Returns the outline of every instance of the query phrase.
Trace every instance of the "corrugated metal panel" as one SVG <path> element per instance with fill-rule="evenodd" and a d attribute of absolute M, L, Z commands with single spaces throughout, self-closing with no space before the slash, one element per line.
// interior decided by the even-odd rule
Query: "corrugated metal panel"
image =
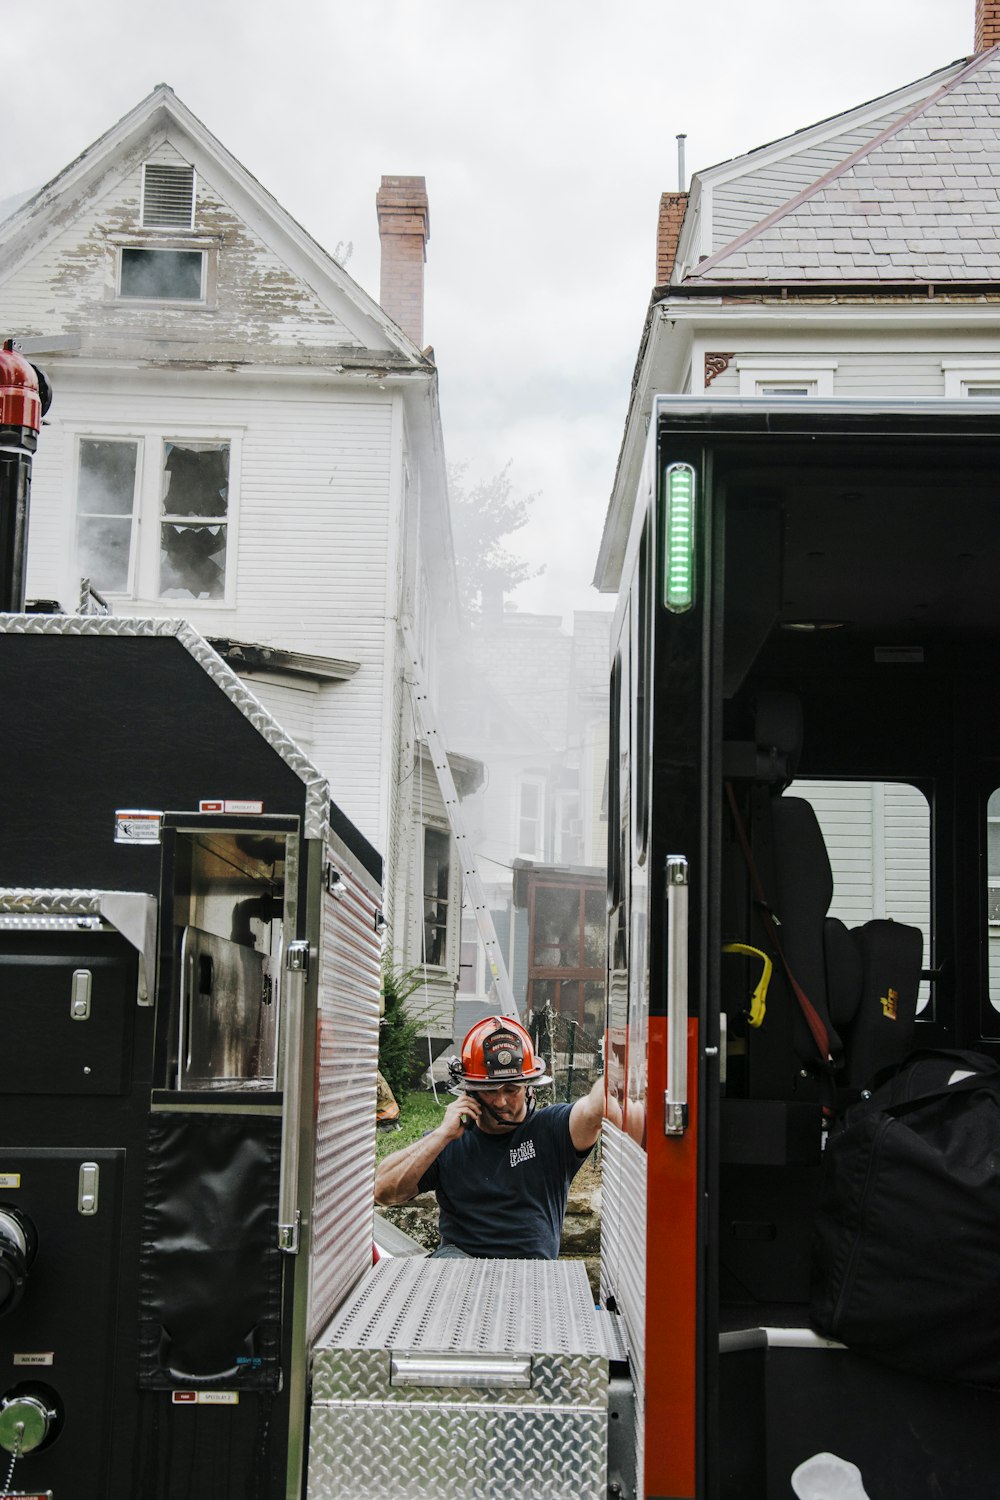
<path fill-rule="evenodd" d="M 330 855 L 347 889 L 342 900 L 325 894 L 319 986 L 316 1147 L 309 1322 L 309 1342 L 316 1337 L 345 1293 L 371 1264 L 374 1193 L 376 1077 L 378 1058 L 380 947 L 375 925 L 378 893 L 334 853 Z"/>
<path fill-rule="evenodd" d="M 602 1188 L 601 1269 L 602 1291 L 614 1293 L 617 1307 L 623 1318 L 630 1357 L 636 1404 L 636 1447 L 638 1492 L 643 1494 L 644 1410 L 646 1337 L 647 1193 L 647 1156 L 640 1146 L 621 1130 L 604 1123 L 602 1135 Z"/>

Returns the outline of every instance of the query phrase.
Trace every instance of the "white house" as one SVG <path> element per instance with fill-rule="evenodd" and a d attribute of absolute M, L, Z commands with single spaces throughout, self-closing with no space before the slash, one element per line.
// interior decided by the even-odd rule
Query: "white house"
<path fill-rule="evenodd" d="M 660 202 L 656 283 L 642 337 L 621 452 L 594 580 L 603 590 L 617 589 L 653 396 L 658 392 L 767 397 L 969 398 L 1000 391 L 1000 0 L 976 0 L 974 52 L 899 90 L 695 175 L 688 192 L 665 193 Z M 854 921 L 891 914 L 929 928 L 929 816 L 926 800 L 913 788 L 890 785 L 844 788 L 817 784 L 808 790 L 826 833 L 836 880 L 836 913 Z M 851 873 L 860 840 L 886 850 L 879 887 L 863 889 Z M 1000 935 L 1000 791 L 989 831 L 991 916 Z M 1000 1010 L 1000 962 L 994 961 L 993 1002 Z"/>
<path fill-rule="evenodd" d="M 525 865 L 560 868 L 561 889 L 603 877 L 607 846 L 607 822 L 603 807 L 607 760 L 607 665 L 611 612 L 575 611 L 570 632 L 563 630 L 561 617 L 508 610 L 483 619 L 465 638 L 465 670 L 454 674 L 446 699 L 450 741 L 485 767 L 483 782 L 464 810 L 517 1003 L 522 1009 L 533 1004 L 528 904 L 516 900 L 517 870 Z M 463 931 L 459 1029 L 489 1009 L 484 956 L 471 915 L 466 917 Z M 557 990 L 555 1008 L 583 1015 L 583 995 Z M 596 1014 L 597 1000 L 588 994 L 588 1016 Z M 603 936 L 604 891 L 600 892 L 600 929 Z M 581 924 L 578 945 L 585 946 Z"/>
<path fill-rule="evenodd" d="M 116 615 L 182 615 L 213 643 L 329 780 L 334 801 L 387 859 L 386 909 L 397 963 L 424 959 L 425 888 L 433 882 L 435 935 L 428 974 L 448 1037 L 458 961 L 458 875 L 434 778 L 421 778 L 400 620 L 410 618 L 428 677 L 434 678 L 437 636 L 452 625 L 455 596 L 436 370 L 431 349 L 423 349 L 423 271 L 430 218 L 423 178 L 384 177 L 377 201 L 383 257 L 380 306 L 285 210 L 163 84 L 0 225 L 0 282 L 7 328 L 47 371 L 56 392 L 34 466 L 27 596 L 70 613 L 95 607 L 96 592 Z M 251 796 L 234 765 L 230 795 Z"/>

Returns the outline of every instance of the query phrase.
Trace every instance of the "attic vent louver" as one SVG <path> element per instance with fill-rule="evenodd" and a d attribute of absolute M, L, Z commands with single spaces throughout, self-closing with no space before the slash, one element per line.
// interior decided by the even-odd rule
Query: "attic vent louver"
<path fill-rule="evenodd" d="M 187 165 L 177 166 L 154 163 L 145 163 L 143 169 L 141 224 L 145 228 L 176 228 L 189 229 L 193 227 L 194 202 L 194 167 Z"/>

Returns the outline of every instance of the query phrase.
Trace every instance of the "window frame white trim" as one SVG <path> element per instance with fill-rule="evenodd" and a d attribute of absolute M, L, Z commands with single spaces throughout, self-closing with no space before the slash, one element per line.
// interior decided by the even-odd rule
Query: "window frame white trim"
<path fill-rule="evenodd" d="M 186 614 L 190 611 L 216 611 L 235 608 L 237 592 L 237 552 L 242 482 L 242 450 L 246 429 L 245 425 L 184 422 L 174 423 L 76 422 L 65 426 L 72 445 L 72 459 L 69 469 L 69 501 L 72 575 L 75 587 L 81 576 L 77 559 L 78 489 L 81 441 L 134 442 L 138 445 L 136 486 L 129 560 L 129 592 L 98 590 L 112 601 L 149 606 L 155 614 L 171 609 Z M 225 519 L 227 532 L 224 592 L 220 599 L 201 599 L 162 595 L 158 592 L 162 486 L 162 450 L 164 442 L 229 444 L 227 509 Z M 155 444 L 155 456 L 150 458 L 149 443 Z"/>
<path fill-rule="evenodd" d="M 834 393 L 834 373 L 840 364 L 837 359 L 811 356 L 799 358 L 772 354 L 757 356 L 739 356 L 733 361 L 739 377 L 739 396 L 751 397 L 763 394 L 759 388 L 764 385 L 811 385 L 815 388 L 810 394 L 820 398 L 832 397 Z"/>
<path fill-rule="evenodd" d="M 212 236 L 189 234 L 186 238 L 183 231 L 161 231 L 149 230 L 127 235 L 108 235 L 107 246 L 109 261 L 107 276 L 107 299 L 122 307 L 174 307 L 195 310 L 216 308 L 217 297 L 219 240 Z M 199 298 L 142 297 L 123 295 L 121 291 L 122 253 L 126 250 L 140 250 L 152 252 L 177 251 L 188 253 L 200 252 L 202 256 L 201 292 Z"/>
<path fill-rule="evenodd" d="M 947 399 L 967 399 L 972 393 L 969 387 L 995 386 L 1000 387 L 1000 356 L 981 358 L 945 359 L 940 362 L 944 380 L 944 394 Z"/>
<path fill-rule="evenodd" d="M 417 951 L 412 963 L 434 975 L 446 975 L 457 984 L 460 970 L 462 903 L 462 888 L 459 855 L 453 832 L 446 819 L 425 813 L 422 819 L 418 817 L 413 821 L 418 835 L 420 855 L 415 872 L 417 889 L 418 931 Z M 449 862 L 447 908 L 444 938 L 444 963 L 434 963 L 425 958 L 426 902 L 428 898 L 425 887 L 426 835 L 428 831 L 442 835 L 447 841 Z"/>
<path fill-rule="evenodd" d="M 516 776 L 515 782 L 513 844 L 515 857 L 537 861 L 545 859 L 546 831 L 546 792 L 547 788 L 546 779 L 543 775 L 529 773 Z M 538 790 L 538 812 L 537 816 L 538 844 L 534 850 L 526 850 L 521 847 L 522 791 L 528 785 Z"/>

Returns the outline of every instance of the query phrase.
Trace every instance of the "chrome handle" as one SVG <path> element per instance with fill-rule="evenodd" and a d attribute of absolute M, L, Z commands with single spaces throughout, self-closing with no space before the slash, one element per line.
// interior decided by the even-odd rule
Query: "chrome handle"
<path fill-rule="evenodd" d="M 179 1091 L 183 1089 L 186 1075 L 191 1063 L 190 1049 L 192 989 L 191 972 L 193 965 L 193 957 L 188 951 L 189 927 L 184 927 L 181 937 L 179 960 L 178 1032 L 176 1087 Z"/>
<path fill-rule="evenodd" d="M 428 1355 L 392 1352 L 389 1383 L 398 1386 L 502 1388 L 525 1389 L 531 1388 L 531 1358 L 527 1357 L 489 1355 L 483 1356 L 447 1353 Z"/>
<path fill-rule="evenodd" d="M 297 940 L 289 944 L 285 956 L 286 982 L 284 988 L 282 1028 L 284 1036 L 283 1097 L 283 1118 L 279 1185 L 278 1248 L 290 1254 L 298 1254 L 301 1215 L 298 1206 L 298 1185 L 301 1112 L 301 1084 L 305 983 L 308 970 L 309 947 L 307 941 Z"/>
<path fill-rule="evenodd" d="M 683 856 L 671 855 L 666 859 L 666 888 L 667 972 L 666 976 L 667 1026 L 667 1060 L 664 1131 L 667 1136 L 680 1137 L 686 1132 L 688 1122 L 687 1075 L 688 985 L 688 861 Z"/>

